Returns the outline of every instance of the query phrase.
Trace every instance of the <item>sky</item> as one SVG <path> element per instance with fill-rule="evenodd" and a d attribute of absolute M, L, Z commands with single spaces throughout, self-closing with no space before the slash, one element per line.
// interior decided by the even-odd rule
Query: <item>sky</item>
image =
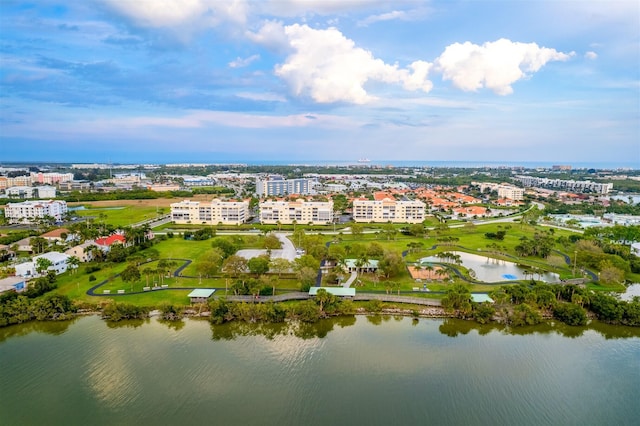
<path fill-rule="evenodd" d="M 561 164 L 610 162 L 640 168 L 640 5 L 639 1 L 539 0 L 408 1 L 336 0 L 35 0 L 27 1 L 1 0 L 0 5 L 0 161 L 200 163 L 289 161 L 293 163 L 370 160 L 379 163 L 398 161 L 556 162 Z"/>

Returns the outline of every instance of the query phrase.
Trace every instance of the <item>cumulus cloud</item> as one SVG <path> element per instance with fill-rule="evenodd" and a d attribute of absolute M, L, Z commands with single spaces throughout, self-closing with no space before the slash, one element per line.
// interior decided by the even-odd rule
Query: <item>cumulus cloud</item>
<path fill-rule="evenodd" d="M 245 35 L 250 40 L 258 44 L 260 44 L 270 49 L 277 51 L 289 51 L 289 43 L 287 35 L 286 36 L 283 23 L 278 21 L 265 21 L 257 32 L 247 31 Z"/>
<path fill-rule="evenodd" d="M 521 79 L 538 70 L 547 63 L 551 61 L 567 61 L 574 53 L 565 54 L 550 48 L 540 47 L 535 43 L 524 43 L 514 42 L 504 39 L 478 45 L 468 42 L 449 45 L 435 62 L 437 68 L 442 74 L 444 80 L 450 80 L 458 88 L 465 91 L 476 91 L 484 87 L 492 90 L 499 95 L 507 95 L 513 92 L 511 85 Z"/>
<path fill-rule="evenodd" d="M 293 93 L 298 96 L 305 95 L 319 103 L 345 102 L 359 104 L 366 103 L 375 98 L 368 94 L 364 87 L 365 83 L 374 81 L 401 84 L 406 90 L 420 90 L 427 92 L 431 90 L 432 84 L 427 77 L 432 64 L 422 61 L 413 62 L 405 69 L 399 68 L 397 64 L 390 65 L 379 59 L 374 58 L 370 51 L 358 47 L 335 28 L 320 30 L 313 29 L 305 25 L 294 24 L 283 28 L 292 52 L 283 64 L 276 66 L 275 73 L 288 83 Z"/>
<path fill-rule="evenodd" d="M 585 53 L 585 58 L 590 60 L 594 60 L 598 58 L 597 52 L 589 51 Z"/>
<path fill-rule="evenodd" d="M 227 65 L 232 68 L 240 68 L 245 67 L 249 65 L 259 59 L 260 59 L 260 55 L 255 54 L 250 56 L 246 58 L 243 58 L 237 57 L 236 60 L 232 61 Z"/>

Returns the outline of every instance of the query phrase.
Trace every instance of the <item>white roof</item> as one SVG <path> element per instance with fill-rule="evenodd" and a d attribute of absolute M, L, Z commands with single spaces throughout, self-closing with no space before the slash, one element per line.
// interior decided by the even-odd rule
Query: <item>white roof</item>
<path fill-rule="evenodd" d="M 38 257 L 39 258 L 45 258 L 52 262 L 52 263 L 65 262 L 70 256 L 66 254 L 58 252 L 49 252 L 34 257 L 33 259 L 34 263 L 37 262 Z"/>

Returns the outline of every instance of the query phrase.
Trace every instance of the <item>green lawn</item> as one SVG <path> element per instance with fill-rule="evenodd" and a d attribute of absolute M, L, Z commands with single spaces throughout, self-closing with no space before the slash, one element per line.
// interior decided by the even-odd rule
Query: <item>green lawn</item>
<path fill-rule="evenodd" d="M 97 224 L 102 222 L 119 227 L 130 226 L 134 224 L 148 219 L 152 219 L 158 216 L 156 208 L 148 206 L 118 206 L 101 208 L 99 207 L 92 207 L 88 203 L 83 210 L 76 210 L 75 214 L 82 217 L 93 217 Z"/>

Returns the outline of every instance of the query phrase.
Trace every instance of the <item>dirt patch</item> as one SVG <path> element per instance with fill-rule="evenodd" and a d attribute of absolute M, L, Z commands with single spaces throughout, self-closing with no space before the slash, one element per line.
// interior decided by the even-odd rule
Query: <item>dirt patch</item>
<path fill-rule="evenodd" d="M 421 269 L 417 269 L 413 266 L 408 266 L 408 270 L 413 280 L 417 279 L 426 280 L 426 279 L 433 280 L 442 280 L 445 278 L 443 275 L 439 275 L 435 272 L 444 268 L 436 266 L 432 267 L 435 269 L 431 270 Z"/>

